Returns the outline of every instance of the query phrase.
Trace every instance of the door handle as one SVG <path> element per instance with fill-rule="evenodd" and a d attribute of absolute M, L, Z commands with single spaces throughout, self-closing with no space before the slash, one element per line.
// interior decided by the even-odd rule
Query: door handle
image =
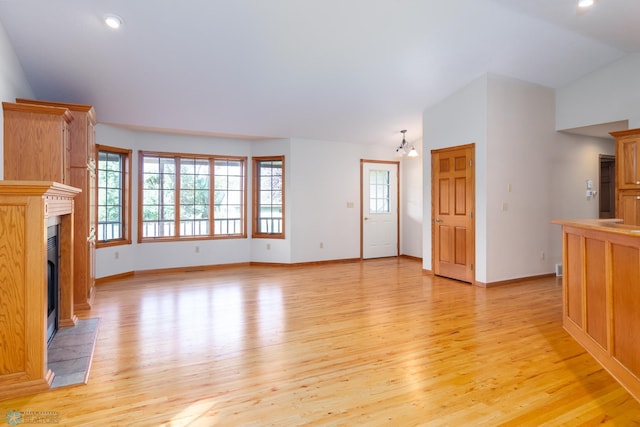
<path fill-rule="evenodd" d="M 364 219 L 366 222 L 369 218 L 368 217 L 364 217 Z"/>
<path fill-rule="evenodd" d="M 439 218 L 435 218 L 434 221 L 434 222 L 438 223 L 443 221 Z"/>

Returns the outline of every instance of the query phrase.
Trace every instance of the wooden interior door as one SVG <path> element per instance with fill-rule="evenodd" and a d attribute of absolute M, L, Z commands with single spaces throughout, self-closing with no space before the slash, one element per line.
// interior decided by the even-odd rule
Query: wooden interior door
<path fill-rule="evenodd" d="M 432 151 L 432 217 L 433 221 L 432 238 L 433 258 L 432 262 L 434 274 L 471 283 L 474 283 L 475 233 L 474 221 L 475 198 L 475 175 L 473 171 L 475 146 L 472 144 L 463 146 Z"/>

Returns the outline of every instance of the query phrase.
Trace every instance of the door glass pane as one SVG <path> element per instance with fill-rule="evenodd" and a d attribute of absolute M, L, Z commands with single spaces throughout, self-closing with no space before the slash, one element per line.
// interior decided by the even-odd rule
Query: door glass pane
<path fill-rule="evenodd" d="M 369 173 L 369 186 L 370 190 L 369 194 L 370 204 L 370 214 L 381 213 L 390 213 L 390 204 L 389 197 L 390 193 L 389 189 L 390 183 L 390 171 L 384 170 L 371 170 Z"/>

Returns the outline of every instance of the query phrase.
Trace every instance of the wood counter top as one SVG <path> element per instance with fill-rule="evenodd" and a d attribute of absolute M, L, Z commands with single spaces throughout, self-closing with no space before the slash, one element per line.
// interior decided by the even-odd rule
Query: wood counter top
<path fill-rule="evenodd" d="M 576 227 L 586 229 L 608 232 L 630 236 L 640 237 L 640 226 L 623 224 L 621 219 L 572 219 L 568 220 L 553 220 L 552 223 L 564 226 Z"/>

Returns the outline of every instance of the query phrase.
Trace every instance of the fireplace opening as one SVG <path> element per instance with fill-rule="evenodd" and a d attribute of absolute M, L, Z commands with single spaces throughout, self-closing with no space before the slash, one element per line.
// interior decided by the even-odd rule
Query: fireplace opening
<path fill-rule="evenodd" d="M 53 225 L 48 227 L 47 238 L 47 270 L 48 274 L 47 287 L 47 344 L 50 343 L 58 328 L 58 312 L 59 292 L 58 288 L 59 270 L 59 238 L 58 240 L 59 225 Z"/>

